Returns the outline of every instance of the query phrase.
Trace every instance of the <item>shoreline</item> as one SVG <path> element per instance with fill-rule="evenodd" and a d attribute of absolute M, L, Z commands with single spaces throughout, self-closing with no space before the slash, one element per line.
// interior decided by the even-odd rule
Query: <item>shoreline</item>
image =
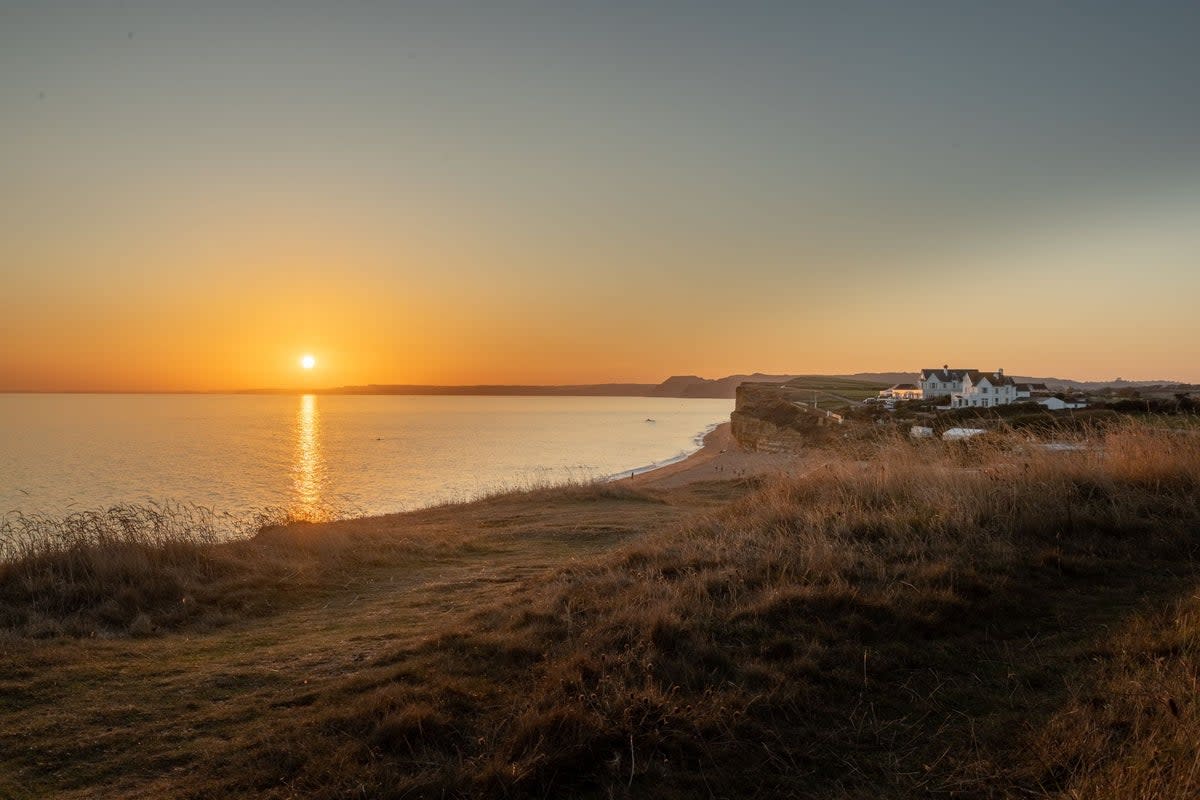
<path fill-rule="evenodd" d="M 700 446 L 689 453 L 651 465 L 623 471 L 594 480 L 597 485 L 622 484 L 638 488 L 669 489 L 680 488 L 695 482 L 729 480 L 784 472 L 804 459 L 805 453 L 766 453 L 742 450 L 732 436 L 731 423 L 726 421 L 711 426 L 702 436 Z M 523 491 L 517 487 L 493 492 L 485 492 L 479 495 L 440 501 L 391 511 L 353 512 L 346 516 L 336 515 L 326 519 L 312 520 L 304 524 L 324 525 L 378 520 L 450 507 L 469 505 L 501 495 Z M 564 488 L 571 485 L 570 481 L 546 485 L 540 488 Z M 182 508 L 208 508 L 200 504 L 176 503 Z M 140 505 L 136 502 L 107 506 L 99 511 L 123 505 Z"/>
<path fill-rule="evenodd" d="M 730 421 L 721 423 L 704 435 L 701 447 L 683 458 L 632 474 L 620 473 L 610 481 L 640 488 L 676 488 L 699 481 L 727 480 L 788 472 L 805 459 L 805 453 L 766 453 L 743 450 L 732 436 Z"/>
<path fill-rule="evenodd" d="M 705 451 L 713 441 L 712 437 L 720 428 L 730 426 L 729 422 L 710 424 L 705 430 L 693 437 L 694 449 L 660 461 L 638 466 L 628 470 L 622 470 L 599 479 L 599 482 L 613 482 L 632 478 L 663 470 L 683 463 Z"/>

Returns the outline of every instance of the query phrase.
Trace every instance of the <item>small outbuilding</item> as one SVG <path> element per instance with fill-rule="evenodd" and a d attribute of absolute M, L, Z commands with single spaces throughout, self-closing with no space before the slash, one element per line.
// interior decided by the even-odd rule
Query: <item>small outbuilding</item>
<path fill-rule="evenodd" d="M 1086 403 L 1067 401 L 1057 397 L 1048 397 L 1037 400 L 1037 403 L 1041 405 L 1048 410 L 1054 411 L 1068 409 L 1080 409 L 1086 407 Z"/>
<path fill-rule="evenodd" d="M 879 392 L 879 396 L 883 398 L 889 398 L 897 400 L 918 400 L 923 398 L 923 390 L 917 385 L 910 383 L 900 383 Z"/>

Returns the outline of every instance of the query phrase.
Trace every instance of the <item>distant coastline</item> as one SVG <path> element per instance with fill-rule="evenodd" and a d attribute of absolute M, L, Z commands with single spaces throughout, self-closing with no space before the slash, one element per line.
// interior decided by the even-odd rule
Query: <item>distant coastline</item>
<path fill-rule="evenodd" d="M 511 396 L 542 396 L 643 397 L 713 399 L 733 399 L 738 385 L 745 382 L 781 383 L 800 378 L 844 379 L 878 383 L 886 386 L 915 381 L 918 373 L 892 372 L 863 372 L 840 375 L 740 373 L 716 379 L 708 379 L 693 375 L 673 376 L 659 383 L 608 383 L 553 385 L 503 384 L 454 385 L 412 384 L 371 384 L 316 388 L 283 388 L 271 387 L 244 389 L 198 390 L 110 389 L 53 390 L 13 388 L 0 389 L 0 394 L 134 394 L 157 395 L 306 395 Z M 1012 376 L 1016 381 L 1045 384 L 1054 390 L 1095 390 L 1105 388 L 1186 387 L 1192 384 L 1171 379 L 1090 381 L 1034 376 Z"/>
<path fill-rule="evenodd" d="M 798 376 L 755 373 L 733 375 L 718 379 L 708 379 L 692 375 L 673 376 L 657 384 L 641 383 L 613 383 L 554 385 L 514 385 L 492 384 L 465 385 L 373 384 L 307 390 L 285 389 L 256 389 L 243 391 L 236 394 L 381 395 L 478 396 L 573 396 L 686 398 L 703 399 L 733 399 L 737 386 L 744 382 L 785 382 Z"/>

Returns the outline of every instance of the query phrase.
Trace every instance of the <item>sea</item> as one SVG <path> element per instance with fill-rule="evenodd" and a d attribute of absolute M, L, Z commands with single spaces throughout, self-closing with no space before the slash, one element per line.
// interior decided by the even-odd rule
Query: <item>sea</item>
<path fill-rule="evenodd" d="M 274 509 L 304 520 L 388 513 L 477 498 L 498 491 L 607 479 L 680 461 L 701 446 L 704 435 L 730 416 L 733 400 L 624 397 L 509 397 L 471 396 L 0 394 L 0 514 L 38 514 L 57 516 L 127 504 L 185 503 L 236 516 Z"/>

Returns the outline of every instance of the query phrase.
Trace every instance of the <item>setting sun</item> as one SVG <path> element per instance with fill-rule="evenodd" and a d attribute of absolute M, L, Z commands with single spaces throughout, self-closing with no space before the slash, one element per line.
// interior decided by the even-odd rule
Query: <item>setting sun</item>
<path fill-rule="evenodd" d="M 314 368 L 316 364 L 316 360 L 314 356 L 307 354 L 301 357 L 300 362 L 301 367 L 306 370 L 310 370 Z"/>

